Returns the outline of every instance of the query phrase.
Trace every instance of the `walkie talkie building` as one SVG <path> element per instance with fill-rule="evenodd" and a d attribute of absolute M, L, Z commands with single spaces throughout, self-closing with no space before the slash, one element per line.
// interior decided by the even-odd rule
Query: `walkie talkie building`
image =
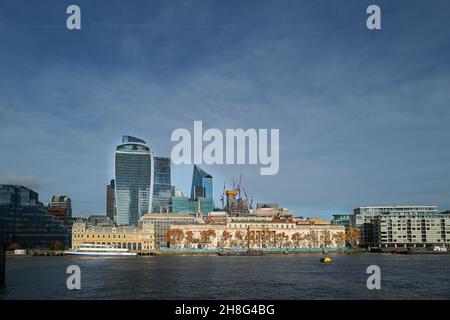
<path fill-rule="evenodd" d="M 115 156 L 115 170 L 116 220 L 116 224 L 121 225 L 137 225 L 140 217 L 145 214 L 151 211 L 152 205 L 153 184 L 154 174 L 154 161 L 153 152 L 144 140 L 128 136 L 124 136 L 121 144 L 116 147 Z"/>

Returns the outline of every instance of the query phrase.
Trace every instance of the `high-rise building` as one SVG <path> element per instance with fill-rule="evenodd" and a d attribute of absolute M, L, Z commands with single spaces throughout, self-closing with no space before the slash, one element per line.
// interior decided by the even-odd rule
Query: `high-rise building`
<path fill-rule="evenodd" d="M 107 184 L 106 199 L 106 213 L 109 218 L 113 221 L 117 220 L 116 219 L 115 217 L 116 213 L 115 194 L 115 181 L 113 178 L 108 186 Z"/>
<path fill-rule="evenodd" d="M 170 158 L 160 157 L 154 157 L 154 179 L 152 207 L 152 212 L 157 213 L 166 213 L 171 212 L 171 173 Z"/>
<path fill-rule="evenodd" d="M 116 190 L 115 194 L 116 202 L 116 224 L 121 225 L 137 225 L 140 217 L 151 210 L 152 206 L 153 185 L 154 177 L 154 159 L 153 152 L 149 146 L 142 140 L 134 137 L 124 136 L 121 144 L 116 147 L 115 156 L 115 184 Z"/>
<path fill-rule="evenodd" d="M 196 165 L 194 165 L 193 172 L 192 184 L 191 189 L 191 199 L 195 201 L 198 197 L 209 198 L 213 198 L 213 177 L 209 174 Z"/>
<path fill-rule="evenodd" d="M 4 242 L 8 246 L 14 243 L 20 248 L 47 248 L 56 241 L 60 241 L 66 246 L 70 246 L 70 228 L 63 225 L 62 221 L 57 220 L 39 200 L 39 194 L 23 186 L 11 185 L 0 185 L 0 242 Z"/>
<path fill-rule="evenodd" d="M 56 195 L 51 198 L 51 201 L 48 206 L 48 211 L 59 220 L 64 222 L 69 220 L 72 216 L 72 212 L 71 199 L 66 195 Z"/>

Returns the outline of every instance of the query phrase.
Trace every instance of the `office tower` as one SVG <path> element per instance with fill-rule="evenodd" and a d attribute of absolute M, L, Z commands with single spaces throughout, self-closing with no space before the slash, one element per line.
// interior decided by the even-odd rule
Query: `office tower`
<path fill-rule="evenodd" d="M 171 173 L 170 158 L 160 157 L 154 157 L 154 179 L 152 207 L 152 212 L 157 213 L 166 213 L 171 212 Z"/>
<path fill-rule="evenodd" d="M 113 221 L 115 221 L 115 214 L 116 210 L 115 205 L 115 181 L 113 178 L 108 186 L 107 184 L 106 199 L 106 213 L 109 218 Z"/>
<path fill-rule="evenodd" d="M 52 197 L 48 207 L 48 211 L 59 220 L 64 222 L 69 220 L 72 216 L 72 212 L 71 199 L 66 195 L 57 195 Z"/>
<path fill-rule="evenodd" d="M 186 197 L 178 190 L 173 190 L 175 195 L 172 198 L 172 213 L 185 213 L 196 214 L 200 205 L 202 214 L 205 215 L 213 211 L 214 207 L 213 194 L 213 177 L 196 165 L 194 165 L 191 192 L 191 198 Z"/>
<path fill-rule="evenodd" d="M 209 198 L 213 198 L 213 177 L 209 174 L 196 165 L 194 165 L 192 182 L 191 191 L 191 199 L 195 201 L 198 197 Z"/>
<path fill-rule="evenodd" d="M 151 210 L 152 206 L 152 201 L 154 174 L 154 159 L 153 152 L 144 140 L 128 136 L 124 136 L 121 144 L 116 147 L 115 156 L 115 186 L 116 190 L 115 194 L 116 202 L 116 224 L 121 225 L 137 225 L 140 217 Z"/>
<path fill-rule="evenodd" d="M 55 219 L 53 215 L 49 213 L 46 207 L 39 201 L 39 197 L 37 193 L 23 186 L 11 185 L 0 185 L 0 241 L 3 242 L 8 246 L 15 243 L 17 247 L 24 248 L 48 248 L 55 241 L 61 241 L 66 247 L 70 246 L 70 228 L 63 225 L 61 221 Z"/>

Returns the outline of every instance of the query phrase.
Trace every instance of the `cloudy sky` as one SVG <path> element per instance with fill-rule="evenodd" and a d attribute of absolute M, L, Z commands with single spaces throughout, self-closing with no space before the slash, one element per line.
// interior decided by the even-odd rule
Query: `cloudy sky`
<path fill-rule="evenodd" d="M 297 214 L 327 216 L 332 213 L 344 213 L 363 205 L 404 204 L 434 204 L 445 210 L 450 209 L 450 36 L 450 1 L 385 1 L 277 0 L 105 1 L 31 1 L 0 0 L 0 183 L 22 184 L 39 192 L 41 201 L 48 202 L 52 194 L 67 194 L 71 196 L 76 217 L 105 212 L 105 186 L 114 175 L 114 147 L 125 133 L 148 140 L 157 155 L 168 156 L 173 145 L 169 137 L 175 128 L 193 129 L 193 120 L 202 120 L 205 128 L 280 128 L 280 170 L 276 176 L 259 176 L 259 166 L 202 166 L 216 178 L 215 189 L 218 198 L 224 182 L 243 174 L 243 184 L 256 201 L 279 202 L 281 206 L 295 209 Z M 172 183 L 189 194 L 192 165 L 172 167 Z M 370 31 L 366 28 L 366 6 L 375 3 L 382 9 L 382 30 Z M 71 3 L 81 6 L 82 30 L 69 32 L 66 27 L 66 9 Z"/>

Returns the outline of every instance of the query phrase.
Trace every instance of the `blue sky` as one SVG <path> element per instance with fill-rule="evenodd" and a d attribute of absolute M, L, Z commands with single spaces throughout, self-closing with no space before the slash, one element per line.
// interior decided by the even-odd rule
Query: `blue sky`
<path fill-rule="evenodd" d="M 279 202 L 281 206 L 295 209 L 297 214 L 327 216 L 331 213 L 344 213 L 363 205 L 402 204 L 434 204 L 445 210 L 450 209 L 450 129 L 450 26 L 448 1 L 300 1 L 296 0 L 228 1 L 195 0 L 191 1 L 26 1 L 0 0 L 0 183 L 24 184 L 38 191 L 42 202 L 48 202 L 52 194 L 70 194 L 76 216 L 105 212 L 105 186 L 113 176 L 114 147 L 125 133 L 148 140 L 157 155 L 169 157 L 171 148 L 170 133 L 177 128 L 193 129 L 193 120 L 203 120 L 204 128 L 280 128 L 280 172 L 274 176 L 259 176 L 259 166 L 202 166 L 216 177 L 215 189 L 218 197 L 225 179 L 229 183 L 242 172 L 244 186 L 256 201 Z M 172 183 L 189 194 L 192 165 L 172 167 Z M 369 4 L 378 4 L 382 11 L 382 31 L 368 31 L 365 25 L 366 9 Z M 82 13 L 82 31 L 70 31 L 65 28 L 66 8 L 71 4 L 80 5 Z"/>

